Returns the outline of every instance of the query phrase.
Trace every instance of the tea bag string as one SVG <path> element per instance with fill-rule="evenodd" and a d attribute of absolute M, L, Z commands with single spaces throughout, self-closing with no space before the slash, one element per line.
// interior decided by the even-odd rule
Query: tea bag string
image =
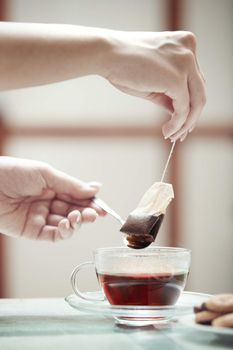
<path fill-rule="evenodd" d="M 172 145 L 167 161 L 164 168 L 160 182 L 164 182 L 163 181 L 165 177 L 166 173 L 171 157 L 172 156 L 176 141 L 175 140 L 172 144 Z"/>

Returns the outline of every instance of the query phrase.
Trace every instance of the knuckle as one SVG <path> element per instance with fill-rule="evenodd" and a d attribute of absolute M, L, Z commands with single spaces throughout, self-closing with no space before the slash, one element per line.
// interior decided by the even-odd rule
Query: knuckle
<path fill-rule="evenodd" d="M 206 94 L 205 93 L 201 96 L 200 100 L 200 104 L 204 107 L 207 101 Z"/>
<path fill-rule="evenodd" d="M 175 113 L 174 118 L 173 117 L 171 123 L 174 128 L 177 127 L 177 129 L 180 129 L 184 124 L 186 120 L 187 116 L 180 111 L 179 111 Z"/>
<path fill-rule="evenodd" d="M 180 33 L 180 42 L 186 47 L 192 50 L 193 51 L 195 51 L 197 43 L 195 35 L 192 32 L 188 31 L 183 31 L 181 32 Z"/>
<path fill-rule="evenodd" d="M 184 106 L 181 111 L 182 115 L 183 113 L 184 118 L 187 117 L 190 111 L 190 107 L 188 106 Z"/>
<path fill-rule="evenodd" d="M 205 95 L 199 95 L 193 103 L 191 103 L 192 109 L 194 111 L 196 111 L 196 113 L 200 113 L 201 111 L 204 107 L 206 103 L 206 99 Z M 195 119 L 196 118 L 192 118 L 193 122 Z"/>
<path fill-rule="evenodd" d="M 191 32 L 187 32 L 185 40 L 186 41 L 186 45 L 191 49 L 194 51 L 195 51 L 197 43 L 195 35 Z"/>
<path fill-rule="evenodd" d="M 195 61 L 193 52 L 189 49 L 188 48 L 184 48 L 182 54 L 182 58 L 183 64 L 185 64 L 189 66 L 189 65 L 193 65 Z"/>
<path fill-rule="evenodd" d="M 204 107 L 207 101 L 206 94 L 204 89 L 200 89 L 200 93 L 198 95 L 198 105 L 202 108 Z"/>
<path fill-rule="evenodd" d="M 176 62 L 179 69 L 179 75 L 182 71 L 185 75 L 185 72 L 195 65 L 195 60 L 193 52 L 189 49 L 185 47 L 181 47 L 183 48 L 178 51 L 176 56 Z"/>
<path fill-rule="evenodd" d="M 178 117 L 184 119 L 182 120 L 186 120 L 186 118 L 190 111 L 189 98 L 190 97 L 186 96 L 186 91 L 181 98 L 180 96 L 179 102 L 179 106 L 176 105 L 175 115 Z"/>

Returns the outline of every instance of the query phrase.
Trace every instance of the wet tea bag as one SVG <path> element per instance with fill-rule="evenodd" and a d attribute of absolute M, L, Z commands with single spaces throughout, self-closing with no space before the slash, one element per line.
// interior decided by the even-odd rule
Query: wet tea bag
<path fill-rule="evenodd" d="M 132 211 L 129 215 L 127 219 L 121 228 L 120 231 L 126 234 L 125 238 L 125 242 L 128 247 L 136 249 L 141 249 L 146 247 L 150 245 L 155 239 L 159 230 L 165 214 L 167 208 L 169 204 L 174 197 L 173 187 L 171 184 L 163 182 L 165 175 L 175 144 L 173 143 L 170 153 L 163 172 L 162 177 L 160 182 L 155 182 L 146 192 L 141 199 L 136 209 Z"/>
<path fill-rule="evenodd" d="M 173 188 L 171 184 L 161 182 L 157 182 L 153 184 L 143 196 L 138 205 L 136 209 L 131 212 L 123 226 L 121 227 L 120 231 L 126 234 L 126 237 L 125 237 L 127 245 L 132 248 L 139 249 L 144 248 L 149 245 L 154 241 L 156 237 L 164 217 L 167 208 L 169 204 L 174 197 Z"/>

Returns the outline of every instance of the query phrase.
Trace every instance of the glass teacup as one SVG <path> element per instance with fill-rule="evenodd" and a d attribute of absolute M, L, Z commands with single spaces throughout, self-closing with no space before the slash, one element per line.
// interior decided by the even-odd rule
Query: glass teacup
<path fill-rule="evenodd" d="M 71 282 L 74 292 L 83 299 L 100 301 L 100 299 L 91 297 L 89 293 L 84 293 L 79 290 L 77 282 L 77 274 L 83 268 L 91 264 L 95 267 L 97 277 L 103 293 L 103 299 L 106 298 L 111 305 L 134 306 L 162 306 L 175 305 L 185 287 L 190 266 L 191 256 L 190 250 L 184 248 L 162 247 L 149 247 L 144 250 L 136 251 L 126 247 L 114 247 L 112 248 L 99 248 L 94 251 L 94 260 L 80 264 L 74 270 L 71 277 Z"/>

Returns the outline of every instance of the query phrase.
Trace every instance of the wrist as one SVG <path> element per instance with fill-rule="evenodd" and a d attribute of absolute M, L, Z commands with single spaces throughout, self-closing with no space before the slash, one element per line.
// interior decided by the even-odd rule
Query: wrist
<path fill-rule="evenodd" d="M 106 78 L 109 74 L 114 64 L 117 54 L 118 40 L 116 35 L 117 31 L 107 29 L 97 28 L 90 28 L 90 31 L 88 31 L 89 39 L 86 41 L 90 43 L 89 50 L 89 64 L 89 68 L 90 74 L 94 74 Z"/>

